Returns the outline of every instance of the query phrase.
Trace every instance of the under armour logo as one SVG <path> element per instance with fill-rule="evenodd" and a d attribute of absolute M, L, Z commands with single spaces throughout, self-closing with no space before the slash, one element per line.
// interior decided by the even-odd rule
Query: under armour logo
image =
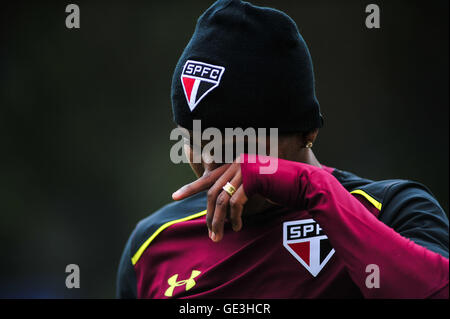
<path fill-rule="evenodd" d="M 167 298 L 173 296 L 174 289 L 179 286 L 181 286 L 185 285 L 185 290 L 187 291 L 196 285 L 196 283 L 194 279 L 195 278 L 200 275 L 201 271 L 196 270 L 192 270 L 191 276 L 187 279 L 185 280 L 177 281 L 178 277 L 178 273 L 172 276 L 168 279 L 169 289 L 168 287 L 164 294 Z"/>

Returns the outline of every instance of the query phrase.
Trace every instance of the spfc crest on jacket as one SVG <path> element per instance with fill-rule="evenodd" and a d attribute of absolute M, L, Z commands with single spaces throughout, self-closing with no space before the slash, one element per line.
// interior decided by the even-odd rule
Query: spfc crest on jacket
<path fill-rule="evenodd" d="M 331 258 L 335 251 L 330 244 L 328 238 L 318 224 L 312 219 L 303 219 L 305 220 L 300 220 L 285 222 L 283 225 L 283 245 L 315 278 Z"/>
<path fill-rule="evenodd" d="M 181 76 L 181 80 L 184 91 L 191 112 L 206 95 L 219 85 L 222 76 L 225 70 L 225 67 L 205 63 L 191 60 L 187 60 L 184 66 Z"/>

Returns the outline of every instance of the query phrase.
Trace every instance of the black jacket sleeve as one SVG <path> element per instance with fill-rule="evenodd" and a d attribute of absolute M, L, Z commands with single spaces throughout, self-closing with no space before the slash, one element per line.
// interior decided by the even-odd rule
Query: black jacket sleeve
<path fill-rule="evenodd" d="M 379 218 L 382 222 L 389 226 L 404 237 L 408 238 L 417 244 L 441 255 L 447 258 L 449 257 L 449 220 L 443 209 L 432 194 L 431 191 L 422 184 L 408 181 L 402 181 L 392 185 L 386 192 L 383 201 L 383 208 L 380 213 Z"/>
<path fill-rule="evenodd" d="M 132 245 L 135 231 L 131 235 L 127 242 L 124 250 L 121 257 L 120 261 L 117 275 L 116 290 L 116 298 L 125 299 L 137 299 L 137 287 L 135 271 L 131 261 L 132 255 Z"/>

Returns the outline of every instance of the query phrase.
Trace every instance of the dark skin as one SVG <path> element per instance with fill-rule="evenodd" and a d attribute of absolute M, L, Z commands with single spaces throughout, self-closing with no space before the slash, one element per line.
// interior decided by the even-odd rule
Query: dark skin
<path fill-rule="evenodd" d="M 242 228 L 242 216 L 260 213 L 277 204 L 257 194 L 248 199 L 242 184 L 242 177 L 239 157 L 232 163 L 207 163 L 202 159 L 202 163 L 193 163 L 193 156 L 192 147 L 189 143 L 185 143 L 185 152 L 189 159 L 191 167 L 198 179 L 195 181 L 182 187 L 172 195 L 174 200 L 181 200 L 203 191 L 208 190 L 207 195 L 207 208 L 206 221 L 210 239 L 215 242 L 219 242 L 223 238 L 225 221 L 228 219 L 231 223 L 233 230 L 239 232 Z M 278 158 L 299 162 L 306 163 L 314 166 L 321 167 L 311 148 L 304 147 L 310 142 L 314 143 L 318 133 L 318 129 L 307 133 L 296 133 L 279 136 L 278 141 Z M 236 192 L 231 196 L 221 188 L 229 181 L 235 187 Z"/>

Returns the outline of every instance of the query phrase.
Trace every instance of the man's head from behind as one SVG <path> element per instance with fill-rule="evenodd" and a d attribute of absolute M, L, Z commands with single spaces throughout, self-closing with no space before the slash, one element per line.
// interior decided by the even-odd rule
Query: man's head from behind
<path fill-rule="evenodd" d="M 194 130 L 194 120 L 200 120 L 202 128 L 216 128 L 223 132 L 228 128 L 257 129 L 264 128 L 268 134 L 271 127 L 278 130 L 277 149 L 279 157 L 295 160 L 302 160 L 300 154 L 308 142 L 314 142 L 318 130 L 323 123 L 318 102 L 315 95 L 312 61 L 307 47 L 295 23 L 289 16 L 275 9 L 255 6 L 247 2 L 235 0 L 221 0 L 216 2 L 202 14 L 198 20 L 194 34 L 178 61 L 172 80 L 172 105 L 175 124 L 190 130 Z M 191 165 L 197 175 L 221 164 L 216 162 L 208 163 L 202 160 L 201 165 Z M 192 143 L 188 142 L 185 149 L 188 156 L 193 152 Z"/>

